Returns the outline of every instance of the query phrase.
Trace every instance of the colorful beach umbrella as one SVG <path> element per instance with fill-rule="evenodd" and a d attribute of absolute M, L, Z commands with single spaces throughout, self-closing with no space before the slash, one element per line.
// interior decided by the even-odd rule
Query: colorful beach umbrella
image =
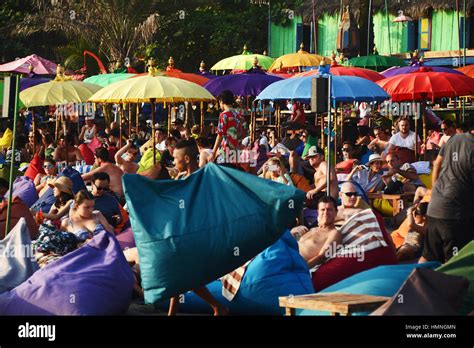
<path fill-rule="evenodd" d="M 437 98 L 465 96 L 474 94 L 474 79 L 464 75 L 441 72 L 436 72 L 422 71 L 413 73 L 394 76 L 378 81 L 377 84 L 383 88 L 392 98 L 392 100 L 397 102 L 427 100 L 433 100 Z"/>
<path fill-rule="evenodd" d="M 464 67 L 458 68 L 455 70 L 461 72 L 467 76 L 474 78 L 474 65 L 469 65 Z"/>
<path fill-rule="evenodd" d="M 179 79 L 191 82 L 197 84 L 201 86 L 205 85 L 209 80 L 210 79 L 196 74 L 190 73 L 186 73 L 182 72 L 174 70 L 176 71 L 161 71 L 157 73 L 158 75 L 170 77 Z M 141 74 L 135 75 L 135 77 L 141 77 L 146 76 L 149 74 L 147 73 L 143 73 Z"/>
<path fill-rule="evenodd" d="M 247 51 L 247 47 L 245 44 L 243 51 L 240 55 L 237 55 L 225 58 L 221 60 L 212 66 L 210 70 L 213 71 L 234 70 L 238 70 L 245 71 L 252 68 L 255 58 L 256 57 L 262 69 L 268 70 L 274 61 L 274 59 L 265 55 L 255 54 Z"/>
<path fill-rule="evenodd" d="M 20 99 L 26 107 L 44 106 L 51 105 L 61 105 L 69 103 L 77 103 L 84 102 L 96 92 L 102 88 L 102 87 L 95 85 L 73 80 L 63 81 L 54 81 L 43 83 L 26 89 L 20 92 Z"/>
<path fill-rule="evenodd" d="M 332 76 L 331 93 L 332 100 L 336 102 L 349 102 L 360 101 L 371 102 L 375 101 L 380 102 L 391 97 L 380 87 L 377 84 L 366 79 L 354 76 Z M 270 85 L 256 97 L 257 100 L 298 100 L 307 101 L 311 99 L 312 91 L 312 81 L 315 76 L 308 76 L 304 77 L 292 78 L 276 82 Z M 323 75 L 324 78 L 329 75 Z"/>
<path fill-rule="evenodd" d="M 14 61 L 0 65 L 0 72 L 13 72 L 25 74 L 32 72 L 36 74 L 43 75 L 47 75 L 56 74 L 57 64 L 50 61 L 35 54 L 33 54 L 26 57 L 18 59 Z M 30 71 L 30 65 L 34 69 Z"/>
<path fill-rule="evenodd" d="M 282 80 L 283 78 L 261 72 L 263 73 L 248 73 L 227 75 L 221 76 L 206 83 L 204 86 L 212 95 L 217 96 L 224 90 L 230 90 L 235 96 L 256 96 L 272 83 Z"/>
<path fill-rule="evenodd" d="M 359 77 L 375 82 L 380 80 L 384 78 L 382 75 L 372 70 L 361 68 L 351 67 L 347 67 L 336 65 L 332 65 L 330 68 L 330 73 L 335 76 L 355 76 Z M 316 69 L 315 70 L 311 70 L 294 75 L 294 77 L 317 76 L 320 70 Z"/>
<path fill-rule="evenodd" d="M 385 78 L 394 76 L 404 74 L 412 73 L 422 71 L 426 71 L 441 72 L 459 74 L 464 74 L 460 71 L 443 67 L 431 66 L 427 67 L 422 65 L 412 65 L 414 66 L 398 67 L 393 67 L 386 70 L 380 73 Z"/>
<path fill-rule="evenodd" d="M 92 76 L 85 79 L 84 82 L 93 84 L 98 85 L 102 87 L 106 87 L 111 84 L 127 79 L 136 75 L 137 74 L 121 73 L 112 73 L 108 74 L 101 74 Z"/>
<path fill-rule="evenodd" d="M 88 101 L 97 102 L 117 103 L 126 102 L 132 103 L 151 102 L 183 102 L 188 101 L 193 102 L 214 100 L 214 97 L 204 88 L 194 83 L 176 78 L 164 76 L 154 76 L 149 74 L 145 76 L 140 76 L 118 82 L 108 86 L 99 91 L 90 97 Z"/>
<path fill-rule="evenodd" d="M 351 58 L 348 62 L 348 66 L 360 67 L 364 68 L 378 71 L 382 71 L 390 67 L 397 66 L 403 67 L 407 65 L 404 60 L 396 57 L 379 55 L 371 55 L 367 56 L 364 56 Z"/>
<path fill-rule="evenodd" d="M 268 70 L 271 72 L 279 72 L 300 71 L 301 68 L 308 67 L 319 66 L 321 61 L 324 61 L 325 64 L 329 64 L 330 60 L 329 58 L 307 52 L 303 50 L 304 46 L 302 43 L 298 52 L 284 55 L 276 59 Z"/>

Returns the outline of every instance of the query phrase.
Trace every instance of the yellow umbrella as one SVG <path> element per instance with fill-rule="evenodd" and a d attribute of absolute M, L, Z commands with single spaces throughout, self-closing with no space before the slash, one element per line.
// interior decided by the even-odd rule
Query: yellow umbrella
<path fill-rule="evenodd" d="M 117 103 L 126 102 L 130 103 L 153 102 L 183 102 L 187 101 L 192 102 L 207 101 L 214 100 L 214 97 L 204 88 L 195 83 L 184 80 L 171 77 L 159 76 L 150 73 L 149 75 L 130 78 L 110 85 L 97 92 L 89 98 L 89 101 L 96 102 Z"/>
<path fill-rule="evenodd" d="M 61 105 L 69 103 L 77 103 L 84 102 L 96 92 L 102 88 L 101 86 L 85 83 L 80 81 L 68 80 L 55 80 L 31 87 L 20 92 L 20 99 L 26 107 L 44 106 L 51 105 Z"/>
<path fill-rule="evenodd" d="M 270 67 L 268 72 L 273 72 L 277 71 L 284 72 L 298 71 L 298 67 L 319 66 L 321 61 L 325 60 L 324 61 L 325 64 L 330 64 L 330 59 L 319 55 L 311 54 L 303 50 L 304 46 L 305 45 L 301 44 L 300 49 L 297 53 L 293 53 L 284 55 L 276 59 Z"/>

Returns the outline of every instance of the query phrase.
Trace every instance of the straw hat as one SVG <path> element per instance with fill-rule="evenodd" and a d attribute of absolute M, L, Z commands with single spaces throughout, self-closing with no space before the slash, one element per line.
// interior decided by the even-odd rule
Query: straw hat
<path fill-rule="evenodd" d="M 62 176 L 53 181 L 47 184 L 51 187 L 57 187 L 60 192 L 67 193 L 73 196 L 74 194 L 72 188 L 73 190 L 73 185 L 72 181 L 68 177 Z"/>
<path fill-rule="evenodd" d="M 378 154 L 373 154 L 369 156 L 369 162 L 368 160 L 367 165 L 369 165 L 373 162 L 380 161 L 380 162 L 384 162 L 383 158 Z"/>

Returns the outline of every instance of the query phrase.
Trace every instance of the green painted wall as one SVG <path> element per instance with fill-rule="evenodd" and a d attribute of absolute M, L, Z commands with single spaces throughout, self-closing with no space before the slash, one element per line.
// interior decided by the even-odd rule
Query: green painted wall
<path fill-rule="evenodd" d="M 275 58 L 279 57 L 285 54 L 295 53 L 296 42 L 297 36 L 297 25 L 302 22 L 302 18 L 299 16 L 295 16 L 295 17 L 290 23 L 290 24 L 284 27 L 283 26 L 277 25 L 272 22 L 271 27 L 271 35 L 270 39 L 271 41 L 269 54 Z"/>
<path fill-rule="evenodd" d="M 324 56 L 330 57 L 333 51 L 337 53 L 336 49 L 337 41 L 337 36 L 339 21 L 340 18 L 339 13 L 336 13 L 332 15 L 325 14 L 321 16 L 318 20 L 318 24 L 317 33 L 318 37 L 317 44 L 318 48 L 317 50 L 317 54 Z"/>
<path fill-rule="evenodd" d="M 457 17 L 456 12 L 452 11 L 447 12 L 441 11 L 433 12 L 432 21 L 431 44 L 431 51 L 459 50 L 459 45 Z M 460 13 L 460 19 L 462 16 Z"/>
<path fill-rule="evenodd" d="M 374 30 L 374 42 L 379 54 L 386 55 L 396 53 L 406 52 L 409 51 L 408 44 L 409 38 L 408 23 L 393 23 L 394 15 L 389 14 L 388 21 L 384 12 L 378 12 L 373 16 Z M 390 30 L 390 37 L 389 34 L 389 28 Z M 389 45 L 389 40 L 390 42 L 390 48 Z"/>

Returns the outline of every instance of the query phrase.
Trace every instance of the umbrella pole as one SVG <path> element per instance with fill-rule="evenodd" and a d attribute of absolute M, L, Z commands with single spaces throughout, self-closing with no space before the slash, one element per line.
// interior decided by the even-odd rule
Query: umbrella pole
<path fill-rule="evenodd" d="M 418 146 L 418 119 L 420 115 L 417 115 L 417 117 L 415 117 L 415 158 L 417 162 L 418 160 L 418 150 L 417 152 Z M 414 101 L 413 102 L 414 104 Z"/>
<path fill-rule="evenodd" d="M 328 142 L 327 151 L 327 171 L 326 175 L 327 185 L 327 196 L 330 196 L 330 184 L 331 162 L 331 127 L 332 129 L 331 122 L 331 112 L 332 114 L 331 105 L 331 86 L 332 80 L 331 75 L 329 75 L 328 80 L 328 134 L 328 139 L 327 144 Z"/>
<path fill-rule="evenodd" d="M 325 147 L 324 130 L 324 114 L 321 114 L 320 122 L 321 132 L 321 145 L 323 149 Z"/>
<path fill-rule="evenodd" d="M 57 114 L 56 113 L 55 128 L 55 141 L 57 142 L 59 135 L 59 119 Z"/>
<path fill-rule="evenodd" d="M 122 126 L 124 114 L 124 104 L 122 104 L 120 109 L 119 118 L 119 148 L 122 148 L 122 138 L 123 130 Z"/>
<path fill-rule="evenodd" d="M 204 122 L 204 102 L 201 101 L 200 104 L 200 127 L 201 133 L 203 132 Z"/>
<path fill-rule="evenodd" d="M 32 126 L 34 139 L 33 144 L 33 157 L 35 153 L 36 155 L 36 136 L 35 138 L 36 130 L 36 124 L 34 112 L 34 111 L 33 107 L 31 111 L 32 113 Z"/>
<path fill-rule="evenodd" d="M 255 109 L 255 105 L 256 101 L 254 101 L 252 107 L 250 118 L 250 132 L 251 144 L 253 144 L 254 140 L 254 126 L 255 114 L 256 110 Z"/>
<path fill-rule="evenodd" d="M 334 131 L 335 134 L 334 139 L 334 158 L 335 162 L 333 163 L 337 163 L 337 147 L 338 143 L 337 138 L 338 134 L 337 129 L 338 123 L 338 119 L 337 106 L 335 110 Z"/>
<path fill-rule="evenodd" d="M 15 102 L 13 120 L 14 124 L 13 125 L 12 153 L 10 165 L 9 182 L 9 193 L 8 200 L 6 221 L 5 230 L 5 237 L 10 230 L 11 214 L 11 210 L 13 194 L 13 171 L 15 159 L 16 146 L 16 142 L 18 115 L 19 90 L 20 88 L 20 78 L 17 76 L 15 86 Z"/>
<path fill-rule="evenodd" d="M 423 145 L 424 143 L 426 147 L 426 141 L 427 137 L 426 130 L 426 117 L 425 113 L 426 107 L 425 103 L 423 101 L 421 111 L 422 112 L 423 128 Z M 423 156 L 424 160 L 426 160 L 426 148 Z"/>
<path fill-rule="evenodd" d="M 168 120 L 167 129 L 167 133 L 170 134 L 171 126 L 171 105 L 172 104 L 168 103 Z"/>
<path fill-rule="evenodd" d="M 61 115 L 62 126 L 63 130 L 64 137 L 66 138 L 67 130 L 67 127 L 65 117 L 64 115 Z M 66 167 L 68 166 L 69 162 L 69 150 L 68 143 L 67 139 L 64 140 L 66 140 L 65 145 L 66 143 Z"/>
<path fill-rule="evenodd" d="M 155 127 L 155 101 L 153 98 L 151 101 L 151 107 L 152 125 L 152 130 L 153 148 L 153 163 L 155 166 L 156 162 L 156 146 Z"/>
<path fill-rule="evenodd" d="M 136 125 L 136 132 L 138 136 L 139 130 L 139 103 L 137 103 L 136 106 L 136 121 L 135 119 Z"/>
<path fill-rule="evenodd" d="M 132 137 L 131 136 L 131 128 L 132 124 L 131 120 L 132 116 L 131 111 L 131 105 L 129 104 L 127 104 L 127 109 L 128 115 L 127 120 L 128 118 L 128 138 Z"/>
<path fill-rule="evenodd" d="M 343 105 L 341 101 L 341 113 L 340 111 L 341 118 L 340 135 L 340 139 L 341 139 L 340 143 L 342 144 L 344 140 L 344 135 L 343 137 L 344 133 L 343 134 L 344 127 L 343 129 L 344 122 Z"/>
<path fill-rule="evenodd" d="M 278 137 L 279 135 L 279 139 L 281 139 L 281 113 L 280 106 L 278 106 L 276 111 L 277 113 L 277 119 L 279 132 Z"/>

